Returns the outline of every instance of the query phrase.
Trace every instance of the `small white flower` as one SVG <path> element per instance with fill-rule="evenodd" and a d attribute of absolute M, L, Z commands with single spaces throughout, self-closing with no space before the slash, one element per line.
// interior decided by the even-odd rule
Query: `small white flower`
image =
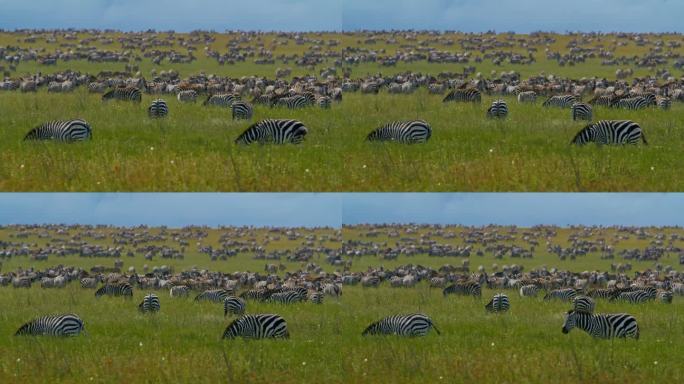
<path fill-rule="evenodd" d="M 654 361 L 654 365 L 658 365 L 658 361 Z"/>
<path fill-rule="evenodd" d="M 23 164 L 21 164 L 20 167 L 22 169 L 26 166 Z"/>
<path fill-rule="evenodd" d="M 16 362 L 21 362 L 21 359 L 19 358 L 17 358 Z"/>
<path fill-rule="evenodd" d="M 494 149 L 492 148 L 490 148 L 489 151 L 489 153 L 493 153 Z"/>
<path fill-rule="evenodd" d="M 151 151 L 154 151 L 154 147 L 152 145 L 150 148 Z"/>
<path fill-rule="evenodd" d="M 143 345 L 143 343 L 141 342 L 139 342 L 139 346 L 142 347 Z"/>
<path fill-rule="evenodd" d="M 366 167 L 368 166 L 364 164 L 362 167 L 364 169 L 368 168 Z M 23 165 L 22 166 L 23 168 Z"/>
<path fill-rule="evenodd" d="M 653 166 L 650 167 L 651 171 L 654 171 L 655 167 Z"/>
<path fill-rule="evenodd" d="M 305 172 L 308 173 L 311 171 L 307 168 L 306 170 L 305 168 Z"/>
<path fill-rule="evenodd" d="M 92 381 L 94 380 L 94 377 L 89 377 L 89 380 Z"/>
<path fill-rule="evenodd" d="M 306 362 L 302 362 L 302 365 L 305 366 L 306 364 Z"/>
<path fill-rule="evenodd" d="M 494 347 L 495 345 L 495 344 L 493 341 L 491 344 L 491 347 Z"/>
<path fill-rule="evenodd" d="M 367 358 L 364 358 L 364 363 L 369 361 L 368 360 Z"/>
<path fill-rule="evenodd" d="M 99 185 L 102 183 L 99 181 L 97 181 L 96 184 Z"/>
<path fill-rule="evenodd" d="M 161 359 L 163 361 L 165 361 L 165 357 L 162 356 Z"/>
<path fill-rule="evenodd" d="M 442 380 L 443 378 L 443 376 L 439 376 L 439 380 Z"/>
<path fill-rule="evenodd" d="M 174 160 L 170 160 L 170 164 L 173 164 L 171 165 L 175 164 L 175 161 Z"/>

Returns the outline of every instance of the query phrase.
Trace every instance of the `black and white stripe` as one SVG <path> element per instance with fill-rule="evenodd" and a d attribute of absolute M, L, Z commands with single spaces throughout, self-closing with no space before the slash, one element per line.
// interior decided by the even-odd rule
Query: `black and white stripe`
<path fill-rule="evenodd" d="M 244 313 L 246 309 L 246 303 L 241 297 L 230 296 L 225 298 L 224 303 L 224 316 L 229 314 L 234 315 L 240 315 Z"/>
<path fill-rule="evenodd" d="M 275 105 L 279 107 L 285 107 L 289 109 L 297 109 L 309 107 L 315 105 L 315 96 L 303 95 L 297 95 L 289 97 L 283 97 L 277 100 Z"/>
<path fill-rule="evenodd" d="M 592 106 L 586 103 L 578 102 L 572 105 L 571 110 L 571 116 L 574 121 L 580 120 L 584 120 L 591 121 L 593 116 L 592 111 Z"/>
<path fill-rule="evenodd" d="M 446 296 L 450 294 L 465 295 L 481 297 L 481 285 L 477 282 L 467 282 L 465 283 L 459 283 L 453 284 L 447 287 L 443 291 L 443 295 Z"/>
<path fill-rule="evenodd" d="M 253 114 L 253 109 L 252 105 L 246 102 L 242 101 L 234 101 L 231 107 L 232 109 L 232 119 L 237 120 L 243 119 L 248 120 L 252 118 Z"/>
<path fill-rule="evenodd" d="M 620 314 L 601 314 L 593 315 L 572 310 L 567 313 L 562 330 L 566 335 L 573 328 L 582 329 L 593 337 L 606 339 L 613 338 L 624 338 L 628 337 L 638 339 L 639 337 L 639 328 L 636 320 L 633 316 L 624 313 Z"/>
<path fill-rule="evenodd" d="M 663 303 L 667 304 L 671 304 L 673 299 L 673 293 L 672 291 L 662 290 L 664 291 L 659 291 L 657 295 L 659 300 Z"/>
<path fill-rule="evenodd" d="M 649 288 L 637 290 L 629 292 L 623 292 L 612 298 L 610 301 L 625 301 L 629 303 L 635 304 L 644 303 L 656 299 L 657 294 L 657 290 L 653 287 L 649 287 Z"/>
<path fill-rule="evenodd" d="M 193 90 L 184 90 L 177 93 L 177 100 L 182 103 L 195 103 L 198 96 L 197 92 Z"/>
<path fill-rule="evenodd" d="M 316 304 L 322 304 L 323 302 L 324 294 L 318 291 L 314 291 L 309 293 L 308 294 L 307 298 L 309 302 Z"/>
<path fill-rule="evenodd" d="M 168 116 L 168 106 L 165 100 L 161 99 L 153 100 L 148 108 L 148 116 L 152 118 L 160 118 Z"/>
<path fill-rule="evenodd" d="M 157 295 L 153 293 L 149 293 L 149 294 L 145 296 L 141 302 L 138 307 L 141 312 L 145 313 L 158 312 L 160 309 L 160 301 Z"/>
<path fill-rule="evenodd" d="M 126 87 L 124 88 L 117 88 L 107 92 L 102 96 L 102 101 L 115 100 L 126 101 L 141 102 L 142 96 L 140 89 L 136 87 Z"/>
<path fill-rule="evenodd" d="M 204 106 L 216 106 L 228 108 L 232 106 L 234 102 L 239 100 L 239 96 L 234 95 L 230 94 L 215 94 L 208 97 L 203 103 Z"/>
<path fill-rule="evenodd" d="M 271 293 L 269 290 L 265 289 L 253 289 L 245 291 L 244 292 L 240 294 L 240 297 L 246 300 L 264 301 L 268 299 L 270 297 Z"/>
<path fill-rule="evenodd" d="M 632 110 L 644 109 L 650 106 L 655 106 L 656 102 L 655 95 L 649 95 L 645 97 L 641 96 L 626 98 L 622 98 L 614 101 L 611 105 L 611 107 Z"/>
<path fill-rule="evenodd" d="M 281 292 L 277 292 L 270 295 L 269 301 L 276 303 L 285 304 L 291 304 L 304 301 L 307 299 L 307 294 L 306 290 L 288 290 Z"/>
<path fill-rule="evenodd" d="M 592 314 L 595 308 L 595 301 L 591 297 L 585 296 L 576 296 L 573 301 L 573 309 L 577 312 Z"/>
<path fill-rule="evenodd" d="M 645 144 L 648 144 L 640 126 L 635 122 L 627 120 L 602 120 L 588 125 L 578 132 L 571 142 L 571 144 L 583 145 L 592 142 L 599 144 L 638 144 L 640 140 Z"/>
<path fill-rule="evenodd" d="M 208 301 L 215 302 L 219 303 L 224 301 L 229 295 L 230 297 L 230 292 L 226 290 L 220 289 L 214 290 L 207 290 L 201 293 L 195 297 L 194 301 Z"/>
<path fill-rule="evenodd" d="M 565 288 L 563 289 L 559 289 L 553 290 L 549 292 L 545 295 L 543 299 L 546 300 L 556 299 L 564 301 L 572 301 L 577 295 L 576 289 L 570 288 Z"/>
<path fill-rule="evenodd" d="M 63 121 L 49 121 L 29 131 L 24 138 L 24 140 L 52 140 L 68 142 L 88 140 L 92 138 L 92 131 L 90 126 L 86 121 L 79 119 Z"/>
<path fill-rule="evenodd" d="M 259 314 L 255 315 L 244 315 L 230 323 L 222 335 L 224 339 L 230 339 L 238 337 L 255 339 L 272 338 L 288 338 L 289 334 L 286 321 L 281 316 L 274 314 Z"/>
<path fill-rule="evenodd" d="M 578 101 L 574 95 L 561 95 L 559 96 L 553 96 L 548 98 L 542 105 L 544 107 L 553 107 L 568 108 L 572 107 L 572 105 Z"/>
<path fill-rule="evenodd" d="M 308 131 L 302 122 L 296 120 L 272 119 L 266 119 L 258 122 L 252 125 L 234 141 L 238 144 L 250 144 L 256 142 L 262 144 L 266 143 L 283 144 L 287 143 L 298 144 L 302 142 Z"/>
<path fill-rule="evenodd" d="M 527 296 L 532 297 L 536 297 L 539 291 L 539 287 L 536 286 L 536 285 L 530 284 L 529 285 L 525 285 L 520 287 L 519 292 L 520 296 L 524 296 L 523 297 Z"/>
<path fill-rule="evenodd" d="M 510 306 L 509 299 L 507 295 L 502 293 L 497 293 L 499 294 L 495 294 L 489 303 L 485 305 L 485 309 L 490 312 L 505 312 L 509 310 Z"/>
<path fill-rule="evenodd" d="M 178 285 L 180 286 L 175 286 L 171 288 L 169 292 L 171 298 L 172 297 L 186 297 L 188 296 L 190 292 L 190 288 L 184 285 Z"/>
<path fill-rule="evenodd" d="M 369 325 L 362 333 L 363 336 L 370 335 L 393 335 L 413 337 L 420 336 L 425 336 L 433 327 L 438 334 L 440 334 L 439 330 L 435 327 L 432 321 L 427 315 L 421 314 L 409 314 L 407 315 L 398 315 L 386 317 Z"/>
<path fill-rule="evenodd" d="M 500 99 L 492 102 L 491 106 L 487 110 L 486 116 L 489 118 L 506 118 L 508 115 L 508 108 L 507 104 L 504 100 Z"/>
<path fill-rule="evenodd" d="M 457 89 L 452 91 L 447 94 L 443 100 L 443 102 L 466 102 L 481 103 L 481 94 L 479 90 L 471 88 L 467 89 Z"/>
<path fill-rule="evenodd" d="M 330 97 L 326 96 L 320 96 L 316 98 L 316 102 L 317 106 L 323 109 L 327 109 L 331 108 L 332 100 Z"/>
<path fill-rule="evenodd" d="M 663 110 L 669 110 L 671 107 L 672 100 L 668 97 L 657 97 L 656 100 L 657 107 Z"/>
<path fill-rule="evenodd" d="M 71 336 L 77 336 L 83 331 L 85 331 L 83 322 L 76 314 L 66 314 L 62 315 L 56 315 L 44 316 L 37 318 L 22 325 L 14 335 L 26 335 Z"/>
<path fill-rule="evenodd" d="M 517 96 L 517 101 L 520 103 L 535 103 L 536 101 L 537 96 L 535 92 L 533 91 L 527 91 L 523 92 L 520 92 Z"/>
<path fill-rule="evenodd" d="M 367 141 L 391 141 L 410 144 L 417 143 L 425 143 L 430 139 L 432 131 L 431 126 L 426 122 L 422 120 L 416 120 L 414 121 L 398 121 L 389 123 L 371 132 L 367 137 Z"/>
<path fill-rule="evenodd" d="M 80 279 L 80 284 L 82 288 L 87 288 L 92 289 L 97 288 L 98 283 L 99 285 L 99 280 L 96 278 L 90 277 L 87 277 Z"/>
<path fill-rule="evenodd" d="M 100 297 L 104 295 L 111 296 L 124 296 L 132 298 L 133 293 L 133 289 L 131 285 L 127 283 L 121 283 L 117 284 L 107 284 L 102 287 L 95 292 L 95 297 Z"/>

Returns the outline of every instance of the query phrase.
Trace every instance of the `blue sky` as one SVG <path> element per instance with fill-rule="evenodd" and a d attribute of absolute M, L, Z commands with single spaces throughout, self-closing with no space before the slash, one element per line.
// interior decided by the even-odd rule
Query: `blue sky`
<path fill-rule="evenodd" d="M 539 224 L 554 224 L 563 226 L 575 224 L 596 225 L 677 225 L 684 226 L 684 194 L 645 194 L 543 193 L 539 194 L 485 193 L 455 194 L 449 193 L 413 194 L 346 194 L 343 204 L 343 220 L 345 224 L 406 222 L 475 225 L 483 225 L 492 224 L 529 226 Z"/>
<path fill-rule="evenodd" d="M 553 30 L 561 32 L 568 30 L 634 31 L 639 32 L 682 31 L 681 17 L 684 13 L 684 1 L 676 0 L 409 0 L 148 0 L 0 0 L 0 28 L 61 28 L 72 27 L 111 28 L 127 30 L 142 30 L 149 29 L 186 31 L 194 29 L 247 29 L 300 31 L 305 30 L 404 29 L 446 29 L 473 32 L 489 30 L 527 32 L 537 30 Z"/>
<path fill-rule="evenodd" d="M 110 224 L 126 226 L 143 224 L 176 227 L 192 224 L 213 226 L 224 225 L 286 226 L 329 226 L 340 227 L 341 207 L 339 197 L 333 194 L 291 193 L 237 193 L 233 194 L 189 193 L 0 193 L 0 224 L 74 223 L 87 224 Z"/>

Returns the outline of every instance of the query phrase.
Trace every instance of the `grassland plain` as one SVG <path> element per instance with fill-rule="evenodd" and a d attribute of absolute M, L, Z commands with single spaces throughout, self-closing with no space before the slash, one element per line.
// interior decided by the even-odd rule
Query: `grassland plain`
<path fill-rule="evenodd" d="M 684 191 L 684 182 L 677 171 L 684 165 L 681 154 L 684 149 L 684 107 L 676 103 L 672 110 L 621 111 L 595 108 L 595 119 L 632 119 L 641 125 L 649 142 L 648 146 L 621 147 L 571 146 L 570 141 L 583 124 L 571 122 L 569 110 L 544 109 L 539 105 L 518 105 L 513 98 L 506 98 L 510 106 L 510 117 L 505 121 L 488 121 L 483 117 L 490 98 L 486 96 L 482 105 L 443 104 L 440 96 L 420 91 L 412 95 L 370 95 L 349 94 L 330 110 L 313 109 L 292 111 L 283 109 L 256 108 L 256 118 L 297 118 L 311 129 L 304 143 L 298 146 L 237 146 L 232 142 L 251 123 L 231 121 L 229 110 L 179 103 L 170 97 L 170 118 L 158 122 L 147 118 L 145 109 L 153 97 L 146 95 L 142 104 L 102 103 L 98 97 L 81 89 L 73 93 L 57 95 L 44 92 L 36 94 L 0 93 L 0 124 L 4 133 L 0 146 L 0 190 L 11 191 L 536 191 Z M 22 138 L 31 129 L 48 119 L 85 118 L 93 127 L 92 142 L 72 144 L 22 142 Z M 426 145 L 370 144 L 363 139 L 371 130 L 389 121 L 401 119 L 425 119 L 433 126 L 433 136 Z"/>
<path fill-rule="evenodd" d="M 169 298 L 167 290 L 157 291 L 161 299 L 161 313 L 143 317 L 135 308 L 146 292 L 135 288 L 133 300 L 106 298 L 95 300 L 93 290 L 81 289 L 76 282 L 60 289 L 0 287 L 0 308 L 12 308 L 0 312 L 0 383 L 75 382 L 115 383 L 200 382 L 300 383 L 305 381 L 394 383 L 425 382 L 545 383 L 552 382 L 593 382 L 624 383 L 677 381 L 684 373 L 680 360 L 681 346 L 684 341 L 684 303 L 678 295 L 671 306 L 659 303 L 632 305 L 598 300 L 597 313 L 629 312 L 640 321 L 641 340 L 598 341 L 575 329 L 568 335 L 561 334 L 562 319 L 570 304 L 519 297 L 514 290 L 506 290 L 511 300 L 511 312 L 504 315 L 485 314 L 484 305 L 495 291 L 484 289 L 482 300 L 460 297 L 443 297 L 440 289 L 430 289 L 425 281 L 413 288 L 390 288 L 387 282 L 378 288 L 344 286 L 341 299 L 327 298 L 321 306 L 308 303 L 289 306 L 248 302 L 248 313 L 278 313 L 286 319 L 292 336 L 289 340 L 269 341 L 219 340 L 230 319 L 224 318 L 221 305 Z M 361 337 L 360 332 L 371 322 L 390 314 L 419 311 L 431 316 L 440 332 L 423 338 Z M 88 335 L 70 339 L 11 337 L 20 325 L 39 314 L 73 312 L 83 317 Z M 124 257 L 125 266 L 172 264 L 177 272 L 192 265 L 223 271 L 263 270 L 264 260 L 254 260 L 247 254 L 211 263 L 208 256 L 189 251 L 184 260 L 148 260 Z M 593 253 L 573 261 L 559 261 L 557 256 L 539 250 L 532 259 L 495 259 L 489 254 L 471 258 L 471 265 L 520 264 L 528 268 L 544 265 L 579 271 L 586 269 L 606 270 L 610 262 Z M 458 264 L 462 258 L 442 258 L 420 255 L 389 261 L 370 256 L 354 258 L 352 270 L 361 271 L 372 265 L 390 267 L 410 263 L 437 267 L 445 263 Z M 95 263 L 109 265 L 111 260 L 52 256 L 46 261 L 30 261 L 25 256 L 3 261 L 3 272 L 28 267 L 42 269 L 55 264 L 91 266 Z M 343 239 L 364 239 L 365 226 L 344 227 Z M 618 242 L 615 249 L 646 247 L 650 241 L 632 238 Z M 566 247 L 573 229 L 561 228 L 552 243 Z M 210 229 L 202 245 L 215 244 L 222 231 Z M 48 241 L 36 233 L 20 240 L 40 246 Z M 268 244 L 269 249 L 290 248 L 298 242 L 284 240 Z M 595 232 L 589 240 L 616 235 L 614 228 Z M 636 271 L 653 267 L 652 262 L 632 262 Z M 682 232 L 679 228 L 651 229 L 666 235 Z M 283 262 L 289 272 L 302 268 L 304 264 Z M 268 232 L 258 229 L 253 237 L 261 242 Z M 3 229 L 0 240 L 18 241 Z M 671 256 L 664 256 L 660 263 L 677 265 Z M 382 233 L 371 241 L 393 241 Z M 329 273 L 335 268 L 315 259 Z M 459 245 L 458 238 L 440 241 Z M 448 230 L 459 234 L 464 228 L 453 227 Z M 678 239 L 672 245 L 683 246 Z M 410 236 L 420 236 L 422 229 Z M 149 234 L 159 233 L 153 227 Z"/>

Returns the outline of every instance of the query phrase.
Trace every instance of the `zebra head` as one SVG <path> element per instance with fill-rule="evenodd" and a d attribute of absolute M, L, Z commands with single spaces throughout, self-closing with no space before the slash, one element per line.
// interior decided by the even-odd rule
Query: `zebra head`
<path fill-rule="evenodd" d="M 15 336 L 23 335 L 27 334 L 31 334 L 30 328 L 31 324 L 31 322 L 29 322 L 24 324 L 16 331 Z"/>
<path fill-rule="evenodd" d="M 306 127 L 302 125 L 296 127 L 292 133 L 291 139 L 291 143 L 294 144 L 299 144 L 303 141 L 305 136 L 307 135 L 308 131 Z"/>
<path fill-rule="evenodd" d="M 223 338 L 226 339 L 226 338 L 231 339 L 235 338 L 241 334 L 242 332 L 242 318 L 237 318 L 229 324 L 225 331 L 224 330 Z"/>
<path fill-rule="evenodd" d="M 380 322 L 375 322 L 371 324 L 362 332 L 362 336 L 373 335 L 379 332 L 380 328 Z"/>
<path fill-rule="evenodd" d="M 595 125 L 592 123 L 586 126 L 575 135 L 570 144 L 583 145 L 589 142 L 594 141 L 596 133 L 595 130 Z"/>
<path fill-rule="evenodd" d="M 576 320 L 577 314 L 578 313 L 573 310 L 571 310 L 567 312 L 564 323 L 562 328 L 562 332 L 565 334 L 569 333 L 571 329 L 573 329 L 576 325 Z"/>

